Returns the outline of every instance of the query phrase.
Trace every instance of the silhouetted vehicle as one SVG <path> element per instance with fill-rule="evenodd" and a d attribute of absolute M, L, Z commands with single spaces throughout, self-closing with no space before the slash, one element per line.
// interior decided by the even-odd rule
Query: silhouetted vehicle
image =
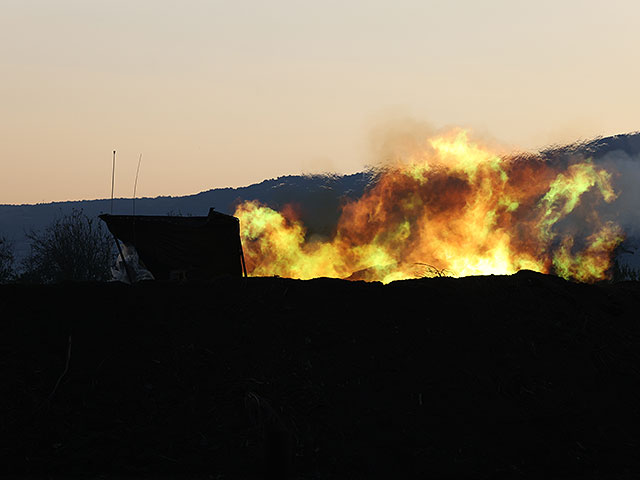
<path fill-rule="evenodd" d="M 243 276 L 244 262 L 240 237 L 239 220 L 235 217 L 219 213 L 212 208 L 207 216 L 141 216 L 104 214 L 100 216 L 116 239 L 129 247 L 134 246 L 140 259 L 157 280 L 204 280 L 224 275 L 235 276 Z"/>

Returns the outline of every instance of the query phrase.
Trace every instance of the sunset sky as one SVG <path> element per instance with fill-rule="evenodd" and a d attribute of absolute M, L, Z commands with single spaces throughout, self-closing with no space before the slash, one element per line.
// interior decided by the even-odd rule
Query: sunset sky
<path fill-rule="evenodd" d="M 340 173 L 355 172 L 376 161 L 376 139 L 388 127 L 409 122 L 427 123 L 437 128 L 456 124 L 498 140 L 511 148 L 536 149 L 549 144 L 640 130 L 640 1 L 441 1 L 407 0 L 325 1 L 3 0 L 0 10 L 0 144 L 2 148 L 0 203 L 29 203 L 110 197 L 112 150 L 118 150 L 115 196 L 132 196 L 138 155 L 143 154 L 137 196 L 182 195 L 217 187 L 246 185 L 280 175 L 331 171 Z"/>

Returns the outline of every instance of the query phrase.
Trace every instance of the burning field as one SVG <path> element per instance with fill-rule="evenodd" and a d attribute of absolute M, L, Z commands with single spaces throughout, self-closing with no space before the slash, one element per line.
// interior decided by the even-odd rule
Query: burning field
<path fill-rule="evenodd" d="M 618 220 L 614 204 L 619 195 L 613 181 L 619 174 L 611 163 L 598 163 L 583 155 L 507 154 L 491 148 L 471 138 L 466 130 L 456 130 L 426 139 L 418 145 L 395 153 L 385 167 L 379 169 L 374 181 L 361 197 L 344 203 L 339 220 L 331 236 L 320 238 L 308 234 L 293 205 L 277 211 L 255 201 L 241 203 L 234 213 L 241 221 L 243 245 L 249 273 L 258 276 L 277 276 L 304 279 L 328 277 L 387 282 L 396 280 L 428 276 L 460 276 L 495 274 L 510 274 L 526 269 L 584 282 L 593 282 L 610 277 L 615 250 L 625 238 L 625 232 Z"/>
<path fill-rule="evenodd" d="M 403 149 L 379 170 L 365 191 L 344 200 L 331 232 L 312 225 L 308 200 L 276 209 L 254 201 L 237 205 L 247 266 L 255 278 L 227 276 L 184 282 L 18 284 L 0 285 L 0 370 L 3 376 L 0 404 L 4 436 L 0 442 L 0 474 L 13 478 L 328 478 L 640 478 L 638 404 L 640 397 L 640 282 L 597 282 L 611 274 L 618 252 L 639 238 L 640 171 L 637 155 L 618 148 L 602 154 L 589 147 L 522 155 L 502 154 L 458 131 L 428 139 L 419 148 Z M 458 276 L 467 278 L 427 278 L 391 283 L 396 278 Z M 384 282 L 350 282 L 343 278 Z"/>

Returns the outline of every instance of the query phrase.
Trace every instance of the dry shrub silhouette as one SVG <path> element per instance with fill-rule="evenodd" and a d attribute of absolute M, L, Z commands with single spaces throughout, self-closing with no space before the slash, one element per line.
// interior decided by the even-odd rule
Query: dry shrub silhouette
<path fill-rule="evenodd" d="M 14 259 L 13 244 L 4 237 L 0 235 L 0 284 L 9 282 L 13 280 L 15 275 L 14 266 Z"/>
<path fill-rule="evenodd" d="M 88 217 L 80 210 L 74 209 L 71 213 L 57 218 L 49 225 L 40 231 L 32 231 L 25 234 L 30 241 L 30 253 L 22 262 L 23 269 L 20 279 L 26 283 L 54 283 L 66 281 L 104 281 L 110 278 L 110 268 L 112 261 L 112 240 L 110 234 L 97 219 Z"/>

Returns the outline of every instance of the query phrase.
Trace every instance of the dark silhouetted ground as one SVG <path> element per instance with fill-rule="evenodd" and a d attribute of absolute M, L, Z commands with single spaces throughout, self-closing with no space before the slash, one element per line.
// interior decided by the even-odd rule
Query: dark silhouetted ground
<path fill-rule="evenodd" d="M 80 284 L 0 287 L 0 415 L 0 475 L 70 478 L 261 478 L 266 472 L 274 478 L 553 478 L 633 478 L 640 473 L 640 322 L 640 283 L 582 285 L 528 271 L 512 276 L 426 279 L 382 285 L 326 279 L 299 281 L 275 278 L 226 279 L 200 284 Z"/>

